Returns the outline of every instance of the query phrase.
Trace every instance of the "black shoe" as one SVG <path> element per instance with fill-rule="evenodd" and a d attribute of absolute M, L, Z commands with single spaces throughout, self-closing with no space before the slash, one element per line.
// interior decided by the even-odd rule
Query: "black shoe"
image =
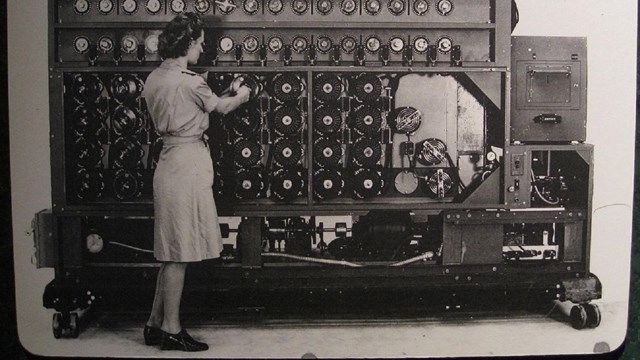
<path fill-rule="evenodd" d="M 182 329 L 178 334 L 170 334 L 166 332 L 162 331 L 161 350 L 178 350 L 190 352 L 203 351 L 210 349 L 207 344 L 195 340 L 185 331 L 187 330 Z"/>
<path fill-rule="evenodd" d="M 152 327 L 147 325 L 145 325 L 143 332 L 144 340 L 145 344 L 150 346 L 155 345 L 159 345 L 161 342 L 162 335 L 163 331 L 156 327 Z"/>

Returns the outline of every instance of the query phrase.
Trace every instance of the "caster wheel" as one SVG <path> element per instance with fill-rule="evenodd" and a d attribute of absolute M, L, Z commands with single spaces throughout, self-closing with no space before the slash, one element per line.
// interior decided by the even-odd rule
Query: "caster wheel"
<path fill-rule="evenodd" d="M 585 304 L 584 306 L 586 313 L 587 318 L 586 322 L 586 326 L 590 328 L 594 328 L 600 325 L 601 319 L 601 313 L 597 305 L 593 304 Z"/>
<path fill-rule="evenodd" d="M 62 314 L 60 313 L 54 313 L 53 316 L 52 323 L 52 327 L 54 338 L 58 339 L 62 336 L 62 332 L 61 321 Z"/>
<path fill-rule="evenodd" d="M 576 305 L 571 308 L 570 314 L 570 319 L 572 327 L 579 330 L 584 329 L 587 324 L 587 313 L 584 306 L 580 305 Z"/>
<path fill-rule="evenodd" d="M 69 336 L 72 338 L 77 338 L 79 334 L 79 327 L 80 329 L 79 322 L 79 317 L 77 313 L 72 313 L 70 314 L 69 323 Z"/>

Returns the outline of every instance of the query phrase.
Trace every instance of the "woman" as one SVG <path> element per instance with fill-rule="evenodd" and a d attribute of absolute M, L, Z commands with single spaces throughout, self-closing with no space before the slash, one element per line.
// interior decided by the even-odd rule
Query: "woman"
<path fill-rule="evenodd" d="M 158 275 L 152 311 L 143 333 L 146 345 L 161 345 L 162 350 L 204 351 L 209 345 L 195 340 L 181 327 L 179 312 L 187 263 L 218 257 L 223 247 L 212 190 L 213 178 L 212 159 L 202 134 L 209 126 L 209 113 L 213 111 L 226 114 L 249 100 L 250 89 L 242 85 L 234 95 L 215 95 L 201 76 L 187 69 L 188 65 L 196 64 L 203 50 L 204 42 L 203 22 L 195 13 L 185 13 L 175 17 L 166 27 L 159 37 L 159 54 L 164 60 L 158 68 L 151 72 L 146 81 L 143 93 L 152 120 L 157 130 L 163 137 L 163 146 L 153 180 L 155 221 L 154 236 L 154 256 L 162 263 Z"/>

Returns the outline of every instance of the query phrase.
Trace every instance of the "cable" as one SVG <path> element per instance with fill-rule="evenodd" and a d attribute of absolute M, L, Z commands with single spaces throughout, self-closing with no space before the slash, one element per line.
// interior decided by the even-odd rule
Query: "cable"
<path fill-rule="evenodd" d="M 555 201 L 551 200 L 545 198 L 539 190 L 537 186 L 538 185 L 533 185 L 533 181 L 535 181 L 535 175 L 532 169 L 531 172 L 532 185 L 536 193 L 541 200 L 546 203 L 550 205 L 557 205 L 560 203 L 560 199 L 559 198 L 556 200 Z"/>
<path fill-rule="evenodd" d="M 422 254 L 402 261 L 388 265 L 391 266 L 395 266 L 393 267 L 401 266 L 420 261 L 432 259 L 434 257 L 434 253 L 431 251 L 429 251 Z"/>
<path fill-rule="evenodd" d="M 154 251 L 140 248 L 132 246 L 117 242 L 111 241 L 110 240 L 109 244 L 117 245 L 123 247 L 138 251 L 146 253 L 154 253 Z"/>
<path fill-rule="evenodd" d="M 262 256 L 273 257 L 281 257 L 310 262 L 313 262 L 326 264 L 341 265 L 351 267 L 363 267 L 364 265 L 349 262 L 340 260 L 324 259 L 300 256 L 288 254 L 280 253 L 262 253 Z"/>

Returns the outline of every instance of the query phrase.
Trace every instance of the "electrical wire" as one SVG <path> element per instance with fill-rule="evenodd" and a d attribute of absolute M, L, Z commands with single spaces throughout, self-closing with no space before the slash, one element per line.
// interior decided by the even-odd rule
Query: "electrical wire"
<path fill-rule="evenodd" d="M 557 205 L 560 203 L 560 199 L 555 200 L 555 201 L 547 199 L 543 196 L 538 187 L 538 186 L 533 184 L 533 181 L 535 181 L 535 175 L 532 169 L 531 171 L 531 175 L 532 185 L 534 189 L 534 190 L 540 199 L 544 202 L 550 205 Z"/>
<path fill-rule="evenodd" d="M 422 254 L 402 261 L 388 265 L 391 266 L 395 266 L 393 267 L 401 266 L 420 261 L 432 259 L 434 257 L 434 253 L 431 251 L 429 251 Z"/>
<path fill-rule="evenodd" d="M 359 264 L 345 261 L 341 260 L 323 259 L 316 258 L 289 254 L 268 252 L 269 253 L 262 253 L 262 256 L 273 257 L 280 257 L 303 261 L 319 263 L 337 265 L 341 265 L 351 267 L 363 267 L 364 265 Z"/>
<path fill-rule="evenodd" d="M 121 243 L 112 241 L 110 241 L 109 244 L 117 245 L 122 247 L 146 253 L 154 253 L 154 251 L 153 250 L 149 250 L 136 247 Z"/>

